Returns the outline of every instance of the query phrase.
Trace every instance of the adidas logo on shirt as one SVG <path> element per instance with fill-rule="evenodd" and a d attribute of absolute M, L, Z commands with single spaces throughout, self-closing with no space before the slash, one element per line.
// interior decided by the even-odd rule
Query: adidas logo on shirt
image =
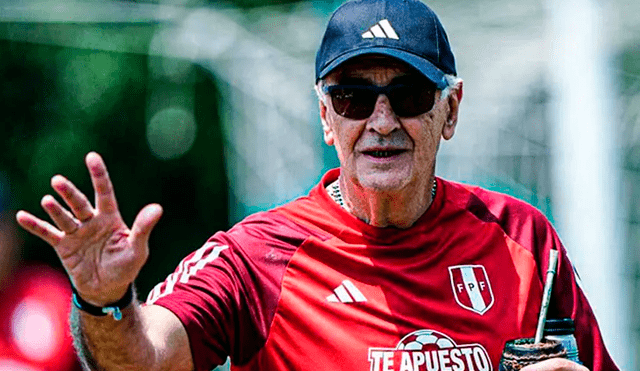
<path fill-rule="evenodd" d="M 367 31 L 362 34 L 362 38 L 382 38 L 399 39 L 399 37 L 390 23 L 387 19 L 385 19 L 380 21 L 372 27 Z"/>
<path fill-rule="evenodd" d="M 359 289 L 349 280 L 345 280 L 334 290 L 334 294 L 330 295 L 326 298 L 328 302 L 337 302 L 345 303 L 360 302 L 366 302 L 367 300 Z"/>

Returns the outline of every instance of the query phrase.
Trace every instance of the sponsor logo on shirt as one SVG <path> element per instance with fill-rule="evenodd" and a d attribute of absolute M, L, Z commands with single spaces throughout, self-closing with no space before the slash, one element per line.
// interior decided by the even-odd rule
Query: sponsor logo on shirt
<path fill-rule="evenodd" d="M 482 371 L 492 371 L 493 369 L 486 349 L 480 344 L 458 344 L 445 334 L 434 330 L 422 329 L 409 334 L 400 340 L 395 348 L 369 348 L 368 359 L 370 363 L 370 371 Z"/>
<path fill-rule="evenodd" d="M 485 269 L 482 265 L 458 265 L 448 267 L 452 287 L 456 302 L 462 307 L 466 309 L 477 313 L 481 315 L 488 311 L 492 306 L 494 302 L 494 298 L 491 287 L 490 281 Z"/>

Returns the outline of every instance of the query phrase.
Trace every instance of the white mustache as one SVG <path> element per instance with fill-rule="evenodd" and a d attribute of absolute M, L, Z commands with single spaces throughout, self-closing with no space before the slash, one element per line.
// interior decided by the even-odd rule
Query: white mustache
<path fill-rule="evenodd" d="M 411 148 L 411 142 L 408 137 L 407 134 L 402 131 L 396 131 L 386 136 L 382 136 L 372 133 L 372 135 L 367 135 L 361 138 L 357 145 L 357 150 L 384 149 L 407 149 Z"/>

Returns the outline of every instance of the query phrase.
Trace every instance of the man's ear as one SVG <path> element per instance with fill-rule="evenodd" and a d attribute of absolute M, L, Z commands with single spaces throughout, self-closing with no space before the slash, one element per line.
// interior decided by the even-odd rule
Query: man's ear
<path fill-rule="evenodd" d="M 327 121 L 327 107 L 322 99 L 318 99 L 319 103 L 320 117 L 323 130 L 323 137 L 326 144 L 330 146 L 334 145 L 334 135 L 333 131 L 329 125 Z"/>
<path fill-rule="evenodd" d="M 451 92 L 447 98 L 449 107 L 449 112 L 445 123 L 443 127 L 442 133 L 442 137 L 446 140 L 451 139 L 454 135 L 458 120 L 459 106 L 463 96 L 463 82 L 459 81 L 455 86 L 451 88 Z"/>

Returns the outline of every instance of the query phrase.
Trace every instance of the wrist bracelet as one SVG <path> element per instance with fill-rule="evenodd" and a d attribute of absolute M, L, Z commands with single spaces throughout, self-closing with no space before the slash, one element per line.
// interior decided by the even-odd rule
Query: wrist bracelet
<path fill-rule="evenodd" d="M 124 296 L 120 300 L 102 307 L 98 307 L 91 304 L 82 299 L 73 285 L 72 286 L 72 300 L 75 307 L 85 312 L 94 316 L 103 316 L 110 315 L 117 321 L 122 320 L 122 310 L 128 306 L 133 300 L 133 293 L 132 284 L 130 284 Z"/>

